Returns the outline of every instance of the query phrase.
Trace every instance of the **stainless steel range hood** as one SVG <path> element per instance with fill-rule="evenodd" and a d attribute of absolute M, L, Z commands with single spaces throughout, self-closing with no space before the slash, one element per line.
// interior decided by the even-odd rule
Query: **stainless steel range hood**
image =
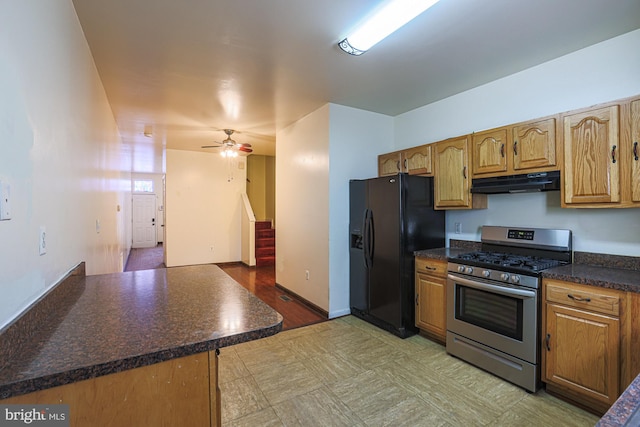
<path fill-rule="evenodd" d="M 555 191 L 560 190 L 560 171 L 543 172 L 517 175 L 472 179 L 471 193 L 489 194 L 510 193 L 536 192 L 545 191 Z"/>

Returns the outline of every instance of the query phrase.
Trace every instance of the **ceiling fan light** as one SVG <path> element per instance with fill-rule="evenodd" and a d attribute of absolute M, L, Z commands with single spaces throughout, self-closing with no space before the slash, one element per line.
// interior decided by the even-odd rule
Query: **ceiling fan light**
<path fill-rule="evenodd" d="M 338 44 L 343 51 L 352 55 L 359 56 L 383 39 L 416 17 L 440 0 L 391 0 L 389 2 L 351 34 Z"/>
<path fill-rule="evenodd" d="M 237 157 L 238 156 L 238 152 L 235 150 L 229 147 L 223 149 L 220 154 L 224 157 L 227 158 Z"/>

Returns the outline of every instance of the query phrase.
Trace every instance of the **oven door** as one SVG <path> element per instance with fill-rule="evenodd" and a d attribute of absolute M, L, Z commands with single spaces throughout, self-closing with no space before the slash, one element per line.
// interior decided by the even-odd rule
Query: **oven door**
<path fill-rule="evenodd" d="M 477 278 L 473 279 L 450 273 L 447 280 L 447 329 L 456 334 L 534 364 L 538 361 L 537 345 L 538 341 L 538 291 L 530 289 Z"/>

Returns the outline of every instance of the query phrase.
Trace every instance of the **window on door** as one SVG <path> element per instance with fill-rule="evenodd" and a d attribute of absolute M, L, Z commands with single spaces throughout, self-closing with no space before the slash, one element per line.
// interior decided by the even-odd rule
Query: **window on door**
<path fill-rule="evenodd" d="M 153 193 L 154 191 L 153 181 L 151 180 L 134 180 L 134 185 L 133 192 L 148 193 Z"/>

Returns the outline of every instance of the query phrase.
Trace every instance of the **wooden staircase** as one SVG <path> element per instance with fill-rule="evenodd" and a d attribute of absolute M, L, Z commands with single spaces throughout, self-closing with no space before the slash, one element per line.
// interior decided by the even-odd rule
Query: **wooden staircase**
<path fill-rule="evenodd" d="M 255 221 L 255 235 L 256 233 L 255 245 L 256 267 L 270 265 L 275 265 L 275 229 L 273 229 L 271 221 Z"/>

